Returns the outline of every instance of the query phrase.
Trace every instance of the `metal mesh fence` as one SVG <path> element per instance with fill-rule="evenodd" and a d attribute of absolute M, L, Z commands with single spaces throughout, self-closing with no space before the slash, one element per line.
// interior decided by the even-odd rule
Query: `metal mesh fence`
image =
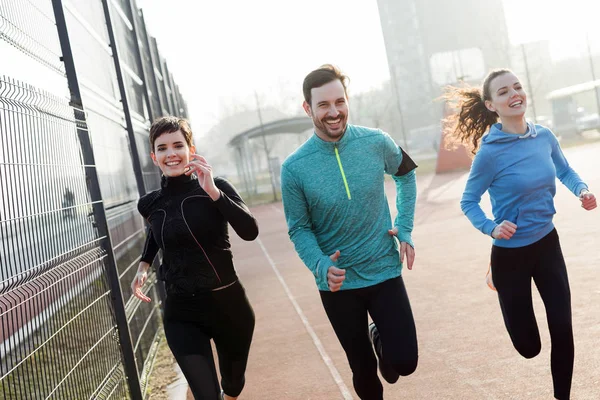
<path fill-rule="evenodd" d="M 5 0 L 0 5 L 0 56 L 15 50 L 25 58 L 14 58 L 21 64 L 10 72 L 26 71 L 19 78 L 0 76 L 0 397 L 8 399 L 77 399 L 142 398 L 161 330 L 161 289 L 152 273 L 143 290 L 156 301 L 144 304 L 131 295 L 130 285 L 138 265 L 145 235 L 145 225 L 136 208 L 138 196 L 159 187 L 159 172 L 149 159 L 148 129 L 152 118 L 171 112 L 176 97 L 186 113 L 184 99 L 169 72 L 157 79 L 155 74 L 162 71 L 164 61 L 158 52 L 154 38 L 148 36 L 141 12 L 132 0 L 97 1 L 71 0 Z M 36 85 L 27 84 L 27 71 L 41 72 L 45 79 L 31 79 Z M 167 108 L 163 109 L 160 92 Z"/>
<path fill-rule="evenodd" d="M 167 115 L 171 113 L 169 102 L 167 95 L 165 78 L 164 73 L 162 66 L 161 57 L 158 51 L 157 43 L 154 38 L 150 37 L 150 51 L 152 55 L 153 68 L 156 78 L 157 83 L 161 109 L 160 115 Z"/>
<path fill-rule="evenodd" d="M 146 82 L 150 102 L 151 114 L 156 117 L 162 115 L 162 110 L 160 101 L 160 95 L 154 70 L 153 55 L 151 48 L 151 43 L 144 20 L 142 10 L 137 10 L 133 13 L 139 39 L 140 53 L 144 74 L 146 78 Z"/>
<path fill-rule="evenodd" d="M 92 209 L 94 202 L 87 189 L 85 169 L 94 167 L 83 163 L 75 111 L 66 100 L 14 80 L 2 78 L 0 82 L 1 134 L 0 179 L 2 183 L 2 218 L 0 222 L 1 242 L 0 320 L 2 325 L 1 341 L 0 386 L 3 397 L 9 399 L 42 398 L 83 398 L 97 391 L 109 377 L 114 381 L 118 371 L 122 371 L 119 344 L 116 338 L 116 327 L 106 274 L 108 263 L 101 242 L 105 239 L 98 234 Z"/>
<path fill-rule="evenodd" d="M 60 47 L 58 42 L 51 1 L 23 0 L 3 0 L 0 4 L 0 38 L 54 71 L 64 74 L 64 66 L 60 59 Z"/>

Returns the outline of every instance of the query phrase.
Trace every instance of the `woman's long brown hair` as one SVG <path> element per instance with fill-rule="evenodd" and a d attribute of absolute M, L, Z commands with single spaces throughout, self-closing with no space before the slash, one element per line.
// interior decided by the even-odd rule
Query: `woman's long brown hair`
<path fill-rule="evenodd" d="M 461 87 L 449 86 L 445 88 L 445 92 L 441 99 L 446 100 L 451 110 L 458 110 L 444 119 L 444 137 L 447 145 L 454 146 L 461 144 L 475 154 L 479 148 L 481 139 L 490 127 L 498 121 L 498 117 L 497 113 L 489 110 L 485 104 L 485 100 L 491 100 L 490 85 L 493 79 L 504 74 L 513 72 L 507 69 L 497 69 L 490 72 L 486 77 L 483 82 L 482 88 L 470 87 Z"/>

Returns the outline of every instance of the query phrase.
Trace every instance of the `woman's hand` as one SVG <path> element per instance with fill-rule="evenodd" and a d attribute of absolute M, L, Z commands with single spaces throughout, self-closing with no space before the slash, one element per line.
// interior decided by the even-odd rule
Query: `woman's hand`
<path fill-rule="evenodd" d="M 594 195 L 586 189 L 585 189 L 581 191 L 579 198 L 582 204 L 581 205 L 584 209 L 589 211 L 594 209 L 598 206 L 597 205 L 596 199 Z"/>
<path fill-rule="evenodd" d="M 492 232 L 492 237 L 499 240 L 503 239 L 508 240 L 513 236 L 517 229 L 517 225 L 509 221 L 505 220 L 501 224 L 497 225 Z"/>
<path fill-rule="evenodd" d="M 142 288 L 148 276 L 148 270 L 150 265 L 148 263 L 141 261 L 138 267 L 138 270 L 133 281 L 131 285 L 132 291 L 134 296 L 141 300 L 145 302 L 149 302 L 152 300 L 142 292 Z"/>
<path fill-rule="evenodd" d="M 221 194 L 219 189 L 215 186 L 213 177 L 212 168 L 204 157 L 196 154 L 191 155 L 192 160 L 185 167 L 189 169 L 185 174 L 188 176 L 194 172 L 197 174 L 200 185 L 211 198 L 214 201 L 218 200 Z"/>

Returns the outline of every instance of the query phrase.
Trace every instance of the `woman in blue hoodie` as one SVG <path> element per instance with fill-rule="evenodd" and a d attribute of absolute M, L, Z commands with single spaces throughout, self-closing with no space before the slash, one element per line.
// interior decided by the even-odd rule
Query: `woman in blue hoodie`
<path fill-rule="evenodd" d="M 555 398 L 569 399 L 572 379 L 574 352 L 570 292 L 566 268 L 557 233 L 552 221 L 555 211 L 553 199 L 556 191 L 556 176 L 580 200 L 583 208 L 589 210 L 596 208 L 596 199 L 578 175 L 569 165 L 561 150 L 558 140 L 549 129 L 526 121 L 527 95 L 517 77 L 509 69 L 493 70 L 484 80 L 482 88 L 449 88 L 445 96 L 458 111 L 450 120 L 449 131 L 451 138 L 470 147 L 475 156 L 461 202 L 461 209 L 477 229 L 494 239 L 491 254 L 491 271 L 506 327 L 514 346 L 523 357 L 532 358 L 540 352 L 541 344 L 532 303 L 531 282 L 533 278 L 545 306 L 552 343 L 551 364 Z M 488 218 L 480 207 L 481 196 L 489 190 L 494 219 Z"/>

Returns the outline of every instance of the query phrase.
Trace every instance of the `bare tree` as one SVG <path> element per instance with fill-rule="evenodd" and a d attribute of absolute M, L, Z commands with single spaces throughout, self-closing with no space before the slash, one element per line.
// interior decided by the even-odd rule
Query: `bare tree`
<path fill-rule="evenodd" d="M 397 110 L 393 106 L 395 100 L 391 88 L 390 81 L 382 83 L 381 87 L 352 96 L 349 100 L 351 111 L 351 116 L 356 124 L 379 128 L 388 131 L 392 129 L 394 118 L 397 117 Z"/>

